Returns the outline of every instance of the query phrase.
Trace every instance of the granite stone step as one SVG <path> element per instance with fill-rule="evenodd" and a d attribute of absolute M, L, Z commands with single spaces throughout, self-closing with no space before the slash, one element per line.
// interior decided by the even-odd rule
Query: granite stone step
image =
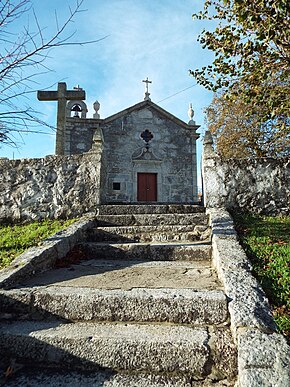
<path fill-rule="evenodd" d="M 175 225 L 208 225 L 208 215 L 201 213 L 189 213 L 185 214 L 179 213 L 162 214 L 157 214 L 140 214 L 106 215 L 98 215 L 96 219 L 97 226 L 152 226 Z"/>
<path fill-rule="evenodd" d="M 13 374 L 5 382 L 5 387 L 41 387 L 91 387 L 233 387 L 235 383 L 235 379 L 231 381 L 224 380 L 220 381 L 215 381 L 208 379 L 200 381 L 193 381 L 190 376 L 163 375 L 144 373 L 131 373 L 108 371 L 96 371 L 90 372 L 66 370 L 64 371 L 52 369 L 45 370 L 41 369 L 36 369 L 31 367 L 25 368 L 20 364 L 16 364 L 18 370 L 17 374 Z"/>
<path fill-rule="evenodd" d="M 84 242 L 79 244 L 79 248 L 84 255 L 89 259 L 118 259 L 135 260 L 142 259 L 140 260 L 162 261 L 166 260 L 170 261 L 179 260 L 204 260 L 211 259 L 212 248 L 210 243 L 195 242 L 189 243 L 170 243 L 168 242 L 163 244 L 159 243 L 117 243 L 95 242 Z"/>
<path fill-rule="evenodd" d="M 134 321 L 143 322 L 147 321 L 210 325 L 227 323 L 228 314 L 227 309 L 227 300 L 219 282 L 216 271 L 211 267 L 210 261 L 152 261 L 98 260 L 89 260 L 61 268 L 57 268 L 44 272 L 25 280 L 16 288 L 0 292 L 0 302 L 1 306 L 0 319 L 12 320 L 19 319 L 39 319 L 60 318 L 68 320 L 102 321 Z"/>
<path fill-rule="evenodd" d="M 152 204 L 148 205 L 144 204 L 130 204 L 132 205 L 124 204 L 119 205 L 115 204 L 108 204 L 106 205 L 100 205 L 98 208 L 98 213 L 101 215 L 108 215 L 145 214 L 161 214 L 180 213 L 184 214 L 189 213 L 204 213 L 205 209 L 203 206 L 191 204 Z"/>
<path fill-rule="evenodd" d="M 5 299 L 2 303 L 0 318 L 11 321 L 27 319 L 34 320 L 49 320 L 57 318 L 69 321 L 116 321 L 139 322 L 166 322 L 180 324 L 207 325 L 215 325 L 226 324 L 228 320 L 227 301 L 223 291 L 196 291 L 189 289 L 155 289 L 109 290 L 86 288 L 62 287 L 50 287 L 46 289 L 37 288 L 31 294 L 23 289 L 11 290 L 5 295 Z"/>
<path fill-rule="evenodd" d="M 211 329 L 183 326 L 147 324 L 111 323 L 71 323 L 28 321 L 0 323 L 0 358 L 13 358 L 27 365 L 52 367 L 63 370 L 67 368 L 75 370 L 81 369 L 92 370 L 106 369 L 121 370 L 128 372 L 142 372 L 164 374 L 187 375 L 197 379 L 203 379 L 210 375 L 218 379 L 235 377 L 236 371 L 236 351 L 228 328 L 215 328 Z"/>
<path fill-rule="evenodd" d="M 171 242 L 174 241 L 185 242 L 203 240 L 207 239 L 210 235 L 210 227 L 206 225 L 170 225 L 172 226 L 164 225 L 159 226 L 129 226 L 107 227 L 98 227 L 92 228 L 87 231 L 87 240 L 95 242 L 109 241 L 116 242 L 162 242 L 167 241 Z"/>
<path fill-rule="evenodd" d="M 116 289 L 102 289 L 62 286 L 53 286 L 46 288 L 35 288 L 31 291 L 23 288 L 7 291 L 5 295 L 0 292 L 1 307 L 0 320 L 11 321 L 27 319 L 34 320 L 49 320 L 57 318 L 69 321 L 115 321 L 148 322 L 166 322 L 179 324 L 212 325 L 226 324 L 228 319 L 227 301 L 223 292 L 219 290 L 205 290 L 158 288 L 135 288 L 130 290 Z"/>

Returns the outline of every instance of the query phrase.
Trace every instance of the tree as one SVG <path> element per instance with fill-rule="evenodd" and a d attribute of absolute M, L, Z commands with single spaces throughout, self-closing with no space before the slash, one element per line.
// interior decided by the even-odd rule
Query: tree
<path fill-rule="evenodd" d="M 15 133 L 20 134 L 24 132 L 39 132 L 39 125 L 49 126 L 41 121 L 38 114 L 29 107 L 25 101 L 30 93 L 35 93 L 33 86 L 35 82 L 35 77 L 49 71 L 45 64 L 45 60 L 52 49 L 69 45 L 82 45 L 99 41 L 79 42 L 72 41 L 73 37 L 75 33 L 65 34 L 69 26 L 77 14 L 82 11 L 83 0 L 76 0 L 75 7 L 69 10 L 69 14 L 66 20 L 60 26 L 56 15 L 55 24 L 55 33 L 51 36 L 46 37 L 44 29 L 39 24 L 38 19 L 32 7 L 30 0 L 0 0 L 0 41 L 1 45 L 0 64 L 0 143 L 16 144 Z M 24 16 L 29 14 L 34 20 L 33 25 L 24 25 L 22 29 L 17 33 L 17 26 Z"/>
<path fill-rule="evenodd" d="M 217 153 L 223 158 L 267 157 L 290 156 L 290 134 L 287 129 L 283 129 L 277 126 L 274 120 L 270 120 L 266 122 L 263 121 L 263 112 L 257 108 L 255 114 L 248 116 L 248 105 L 239 97 L 232 101 L 225 98 L 224 94 L 216 94 L 211 103 L 206 110 L 206 118 L 208 127 L 212 134 Z"/>
<path fill-rule="evenodd" d="M 218 21 L 217 27 L 212 31 L 203 30 L 198 39 L 203 47 L 213 51 L 215 55 L 213 63 L 200 69 L 190 71 L 200 84 L 213 91 L 222 90 L 225 98 L 229 100 L 242 99 L 247 105 L 248 115 L 254 114 L 258 111 L 264 122 L 274 120 L 276 127 L 289 128 L 290 92 L 290 6 L 289 0 L 218 0 L 214 1 L 206 0 L 204 10 L 192 16 L 197 19 Z"/>

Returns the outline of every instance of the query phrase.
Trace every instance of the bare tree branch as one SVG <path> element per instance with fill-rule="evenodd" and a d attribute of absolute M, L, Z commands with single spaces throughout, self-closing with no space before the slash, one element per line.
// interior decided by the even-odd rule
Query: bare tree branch
<path fill-rule="evenodd" d="M 51 50 L 65 46 L 77 45 L 81 46 L 98 42 L 106 38 L 106 36 L 96 40 L 76 41 L 73 39 L 77 31 L 67 33 L 69 25 L 74 22 L 76 16 L 83 11 L 82 7 L 84 0 L 76 0 L 75 7 L 69 9 L 67 18 L 61 25 L 55 12 L 56 30 L 54 34 L 47 37 L 45 35 L 45 29 L 40 24 L 37 16 L 33 8 L 30 0 L 0 0 L 0 43 L 3 47 L 0 53 L 0 145 L 6 143 L 17 144 L 12 133 L 16 132 L 21 133 L 25 131 L 27 132 L 40 133 L 41 131 L 31 130 L 31 125 L 43 125 L 51 129 L 56 129 L 48 125 L 38 118 L 39 113 L 31 110 L 24 102 L 28 95 L 35 92 L 33 85 L 35 85 L 37 76 L 42 75 L 51 70 L 45 64 Z M 15 33 L 14 23 L 19 21 L 23 15 L 30 13 L 33 15 L 34 29 L 28 24 L 23 26 L 22 31 Z"/>

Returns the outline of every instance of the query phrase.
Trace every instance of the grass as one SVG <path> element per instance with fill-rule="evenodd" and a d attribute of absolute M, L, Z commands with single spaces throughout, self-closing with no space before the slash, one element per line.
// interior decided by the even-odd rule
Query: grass
<path fill-rule="evenodd" d="M 40 222 L 35 222 L 23 225 L 1 226 L 0 224 L 0 269 L 6 267 L 19 255 L 30 247 L 38 245 L 42 240 L 65 228 L 76 221 L 74 220 L 61 221 L 55 220 L 47 220 Z"/>
<path fill-rule="evenodd" d="M 233 214 L 236 227 L 238 233 L 242 244 L 253 266 L 253 273 L 259 281 L 267 296 L 270 301 L 276 323 L 280 332 L 284 334 L 289 342 L 290 340 L 290 217 L 268 217 L 250 214 Z"/>

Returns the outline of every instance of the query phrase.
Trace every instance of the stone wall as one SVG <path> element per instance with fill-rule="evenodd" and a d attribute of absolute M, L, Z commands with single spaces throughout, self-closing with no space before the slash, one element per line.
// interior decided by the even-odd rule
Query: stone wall
<path fill-rule="evenodd" d="M 4 159 L 0 160 L 0 222 L 21 221 L 37 219 L 54 218 L 69 218 L 76 217 L 88 212 L 94 211 L 99 201 L 100 152 L 89 152 L 81 155 L 67 156 L 50 156 L 40 159 L 32 159 L 12 160 Z"/>
<path fill-rule="evenodd" d="M 202 165 L 204 192 L 204 199 L 205 205 L 209 208 L 220 207 L 224 207 L 229 210 L 240 209 L 268 215 L 290 215 L 290 158 L 254 158 L 222 160 L 214 151 L 211 136 L 207 131 L 204 141 L 204 147 Z"/>

